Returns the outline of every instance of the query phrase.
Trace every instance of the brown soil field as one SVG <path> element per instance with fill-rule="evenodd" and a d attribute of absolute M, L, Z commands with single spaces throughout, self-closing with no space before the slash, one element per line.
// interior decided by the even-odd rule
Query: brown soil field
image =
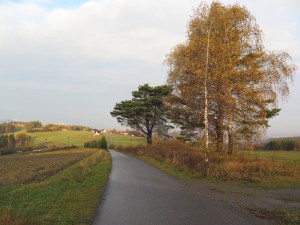
<path fill-rule="evenodd" d="M 38 153 L 23 154 L 3 156 L 0 157 L 0 186 L 6 186 L 27 183 L 40 181 L 45 179 L 68 167 L 78 161 L 86 157 L 95 151 L 91 149 L 74 149 L 72 150 L 65 150 L 52 152 Z"/>

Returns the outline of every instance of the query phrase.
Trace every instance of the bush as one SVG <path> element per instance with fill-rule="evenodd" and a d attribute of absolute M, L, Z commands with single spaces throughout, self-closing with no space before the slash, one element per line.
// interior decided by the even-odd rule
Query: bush
<path fill-rule="evenodd" d="M 102 136 L 102 138 L 98 141 L 94 141 L 86 142 L 84 145 L 85 148 L 101 148 L 107 150 L 107 142 L 104 136 Z"/>
<path fill-rule="evenodd" d="M 103 149 L 107 150 L 107 142 L 105 137 L 103 135 L 102 137 L 99 141 L 99 148 L 103 148 Z"/>

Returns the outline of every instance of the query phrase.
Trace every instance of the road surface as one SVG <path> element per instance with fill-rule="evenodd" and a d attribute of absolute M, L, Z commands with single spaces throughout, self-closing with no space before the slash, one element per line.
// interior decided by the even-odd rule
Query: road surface
<path fill-rule="evenodd" d="M 266 222 L 255 217 L 243 209 L 227 204 L 223 201 L 218 201 L 213 198 L 212 193 L 207 193 L 191 189 L 189 183 L 176 179 L 144 162 L 135 158 L 129 157 L 121 153 L 110 150 L 112 158 L 112 171 L 106 193 L 99 207 L 94 221 L 94 225 L 203 225 L 243 225 L 266 224 Z"/>

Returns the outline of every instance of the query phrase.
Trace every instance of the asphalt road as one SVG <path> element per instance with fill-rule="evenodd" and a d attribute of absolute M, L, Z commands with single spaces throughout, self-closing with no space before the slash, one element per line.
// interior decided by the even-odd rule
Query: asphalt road
<path fill-rule="evenodd" d="M 201 193 L 201 191 L 191 189 L 188 182 L 184 182 L 174 178 L 144 162 L 139 160 L 111 150 L 112 162 L 112 170 L 108 186 L 106 192 L 97 212 L 93 225 L 203 225 L 241 225 L 266 224 L 265 221 L 260 220 L 244 210 L 233 206 L 223 201 L 218 201 L 214 199 L 211 193 Z"/>

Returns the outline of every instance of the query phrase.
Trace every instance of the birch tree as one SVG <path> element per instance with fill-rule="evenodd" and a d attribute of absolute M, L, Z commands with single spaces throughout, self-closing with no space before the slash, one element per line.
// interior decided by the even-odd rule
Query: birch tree
<path fill-rule="evenodd" d="M 188 24 L 187 39 L 185 43 L 177 45 L 167 57 L 166 61 L 169 66 L 168 83 L 173 89 L 171 107 L 176 114 L 184 111 L 184 115 L 191 120 L 186 121 L 182 120 L 178 123 L 184 127 L 188 127 L 199 131 L 199 136 L 204 136 L 206 141 L 209 135 L 210 146 L 214 146 L 220 152 L 225 151 L 224 144 L 228 139 L 228 151 L 232 154 L 234 146 L 238 139 L 249 139 L 258 134 L 267 127 L 268 119 L 277 113 L 270 113 L 278 110 L 278 98 L 287 97 L 289 92 L 288 82 L 292 80 L 296 67 L 290 62 L 291 58 L 287 52 L 283 51 L 276 52 L 265 49 L 262 40 L 262 32 L 257 24 L 255 19 L 246 8 L 237 4 L 231 5 L 225 5 L 214 1 L 211 5 L 203 4 L 195 11 Z M 204 145 L 207 147 L 207 140 Z"/>

